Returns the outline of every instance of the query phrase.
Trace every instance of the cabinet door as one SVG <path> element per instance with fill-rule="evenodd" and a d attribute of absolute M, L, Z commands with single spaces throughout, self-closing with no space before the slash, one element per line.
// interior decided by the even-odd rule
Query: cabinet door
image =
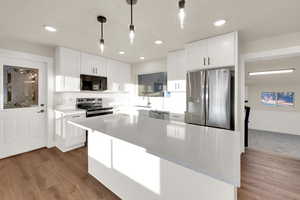
<path fill-rule="evenodd" d="M 131 76 L 131 67 L 130 65 L 125 63 L 121 63 L 120 66 L 119 70 L 119 74 L 118 76 L 120 79 L 120 90 L 126 92 L 128 92 L 130 90 Z"/>
<path fill-rule="evenodd" d="M 65 48 L 60 47 L 56 49 L 56 90 L 59 91 L 80 91 L 80 52 Z"/>
<path fill-rule="evenodd" d="M 62 75 L 72 77 L 79 77 L 80 71 L 80 52 L 73 50 L 65 48 L 60 47 L 58 48 L 57 49 L 56 53 L 57 61 L 56 59 L 57 68 L 56 72 L 58 75 Z"/>
<path fill-rule="evenodd" d="M 90 75 L 96 75 L 96 72 L 93 60 L 94 60 L 94 57 L 92 55 L 84 53 L 81 53 L 81 74 Z"/>
<path fill-rule="evenodd" d="M 170 52 L 168 55 L 167 62 L 168 82 L 168 91 L 185 91 L 186 73 L 187 72 L 185 60 L 185 51 L 183 50 L 179 50 L 181 51 Z"/>
<path fill-rule="evenodd" d="M 186 68 L 188 71 L 193 70 L 199 69 L 205 67 L 206 63 L 207 65 L 207 60 L 204 59 L 207 59 L 207 40 L 202 40 L 197 42 L 196 42 L 186 45 Z"/>
<path fill-rule="evenodd" d="M 97 57 L 95 60 L 94 67 L 95 65 L 96 75 L 98 76 L 107 77 L 107 60 L 105 58 L 101 57 Z"/>
<path fill-rule="evenodd" d="M 68 149 L 72 148 L 72 147 L 80 145 L 84 143 L 85 141 L 86 134 L 85 130 L 84 130 L 73 125 L 67 122 L 70 120 L 75 121 L 73 120 L 80 119 L 84 119 L 85 117 L 85 115 L 72 115 L 70 116 L 66 116 L 64 122 L 65 120 L 65 136 L 66 134 L 65 148 Z"/>
<path fill-rule="evenodd" d="M 99 56 L 83 53 L 81 55 L 81 74 L 91 75 L 98 76 L 107 76 L 106 67 L 106 59 Z"/>
<path fill-rule="evenodd" d="M 129 64 L 127 64 L 112 60 L 110 60 L 109 59 L 107 68 L 108 84 L 108 89 L 112 91 L 127 91 L 131 88 L 128 87 L 131 82 L 131 68 Z"/>
<path fill-rule="evenodd" d="M 120 71 L 117 69 L 121 68 L 119 66 L 119 62 L 112 60 L 108 60 L 107 70 L 108 84 L 108 90 L 113 91 L 119 91 L 120 87 Z"/>
<path fill-rule="evenodd" d="M 236 47 L 235 33 L 230 33 L 228 34 L 227 34 L 208 39 L 208 46 L 209 66 L 212 67 L 235 66 L 235 45 Z"/>

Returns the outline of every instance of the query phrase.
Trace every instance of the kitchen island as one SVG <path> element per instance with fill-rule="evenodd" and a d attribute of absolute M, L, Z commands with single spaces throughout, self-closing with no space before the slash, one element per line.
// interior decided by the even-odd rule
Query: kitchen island
<path fill-rule="evenodd" d="M 127 200 L 180 200 L 184 199 L 193 200 L 232 200 L 236 199 L 236 192 L 240 182 L 240 164 L 239 141 L 239 134 L 232 131 L 192 125 L 174 121 L 154 119 L 144 116 L 119 114 L 103 117 L 97 117 L 69 123 L 89 131 L 88 138 L 88 172 L 122 199 Z"/>

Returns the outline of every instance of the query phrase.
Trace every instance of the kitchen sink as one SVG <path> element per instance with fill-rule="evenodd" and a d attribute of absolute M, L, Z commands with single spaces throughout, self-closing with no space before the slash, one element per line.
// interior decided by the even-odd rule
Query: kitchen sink
<path fill-rule="evenodd" d="M 170 113 L 165 111 L 154 110 L 150 110 L 149 113 L 149 117 L 157 119 L 168 120 L 169 120 L 170 116 Z"/>

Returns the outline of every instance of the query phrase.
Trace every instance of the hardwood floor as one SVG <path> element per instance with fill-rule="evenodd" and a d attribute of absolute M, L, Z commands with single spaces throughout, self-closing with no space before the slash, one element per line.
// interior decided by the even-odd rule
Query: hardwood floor
<path fill-rule="evenodd" d="M 238 191 L 238 200 L 300 200 L 300 160 L 293 159 L 285 157 L 278 156 L 253 150 L 247 150 L 245 154 L 242 157 L 242 176 L 241 187 Z"/>
<path fill-rule="evenodd" d="M 5 159 L 0 160 L 0 200 L 118 200 L 120 199 L 87 173 L 87 153 L 85 148 L 83 148 L 66 153 L 62 153 L 56 148 L 50 149 L 42 149 Z M 238 200 L 300 200 L 300 160 L 295 160 L 248 149 L 242 158 L 242 186 L 238 191 Z"/>
<path fill-rule="evenodd" d="M 66 153 L 61 153 L 56 147 L 51 149 L 42 149 L 5 159 L 0 160 L 0 200 L 118 200 L 119 198 L 102 185 L 87 173 L 87 153 L 85 148 L 83 148 Z"/>

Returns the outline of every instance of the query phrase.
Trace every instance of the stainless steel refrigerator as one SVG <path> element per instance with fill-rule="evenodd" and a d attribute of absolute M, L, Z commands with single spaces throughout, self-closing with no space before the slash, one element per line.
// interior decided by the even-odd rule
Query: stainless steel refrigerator
<path fill-rule="evenodd" d="M 185 116 L 185 121 L 188 123 L 200 125 L 220 128 L 234 130 L 234 70 L 231 68 L 221 68 L 219 69 L 201 70 L 195 71 L 191 71 L 187 73 L 187 106 Z"/>

